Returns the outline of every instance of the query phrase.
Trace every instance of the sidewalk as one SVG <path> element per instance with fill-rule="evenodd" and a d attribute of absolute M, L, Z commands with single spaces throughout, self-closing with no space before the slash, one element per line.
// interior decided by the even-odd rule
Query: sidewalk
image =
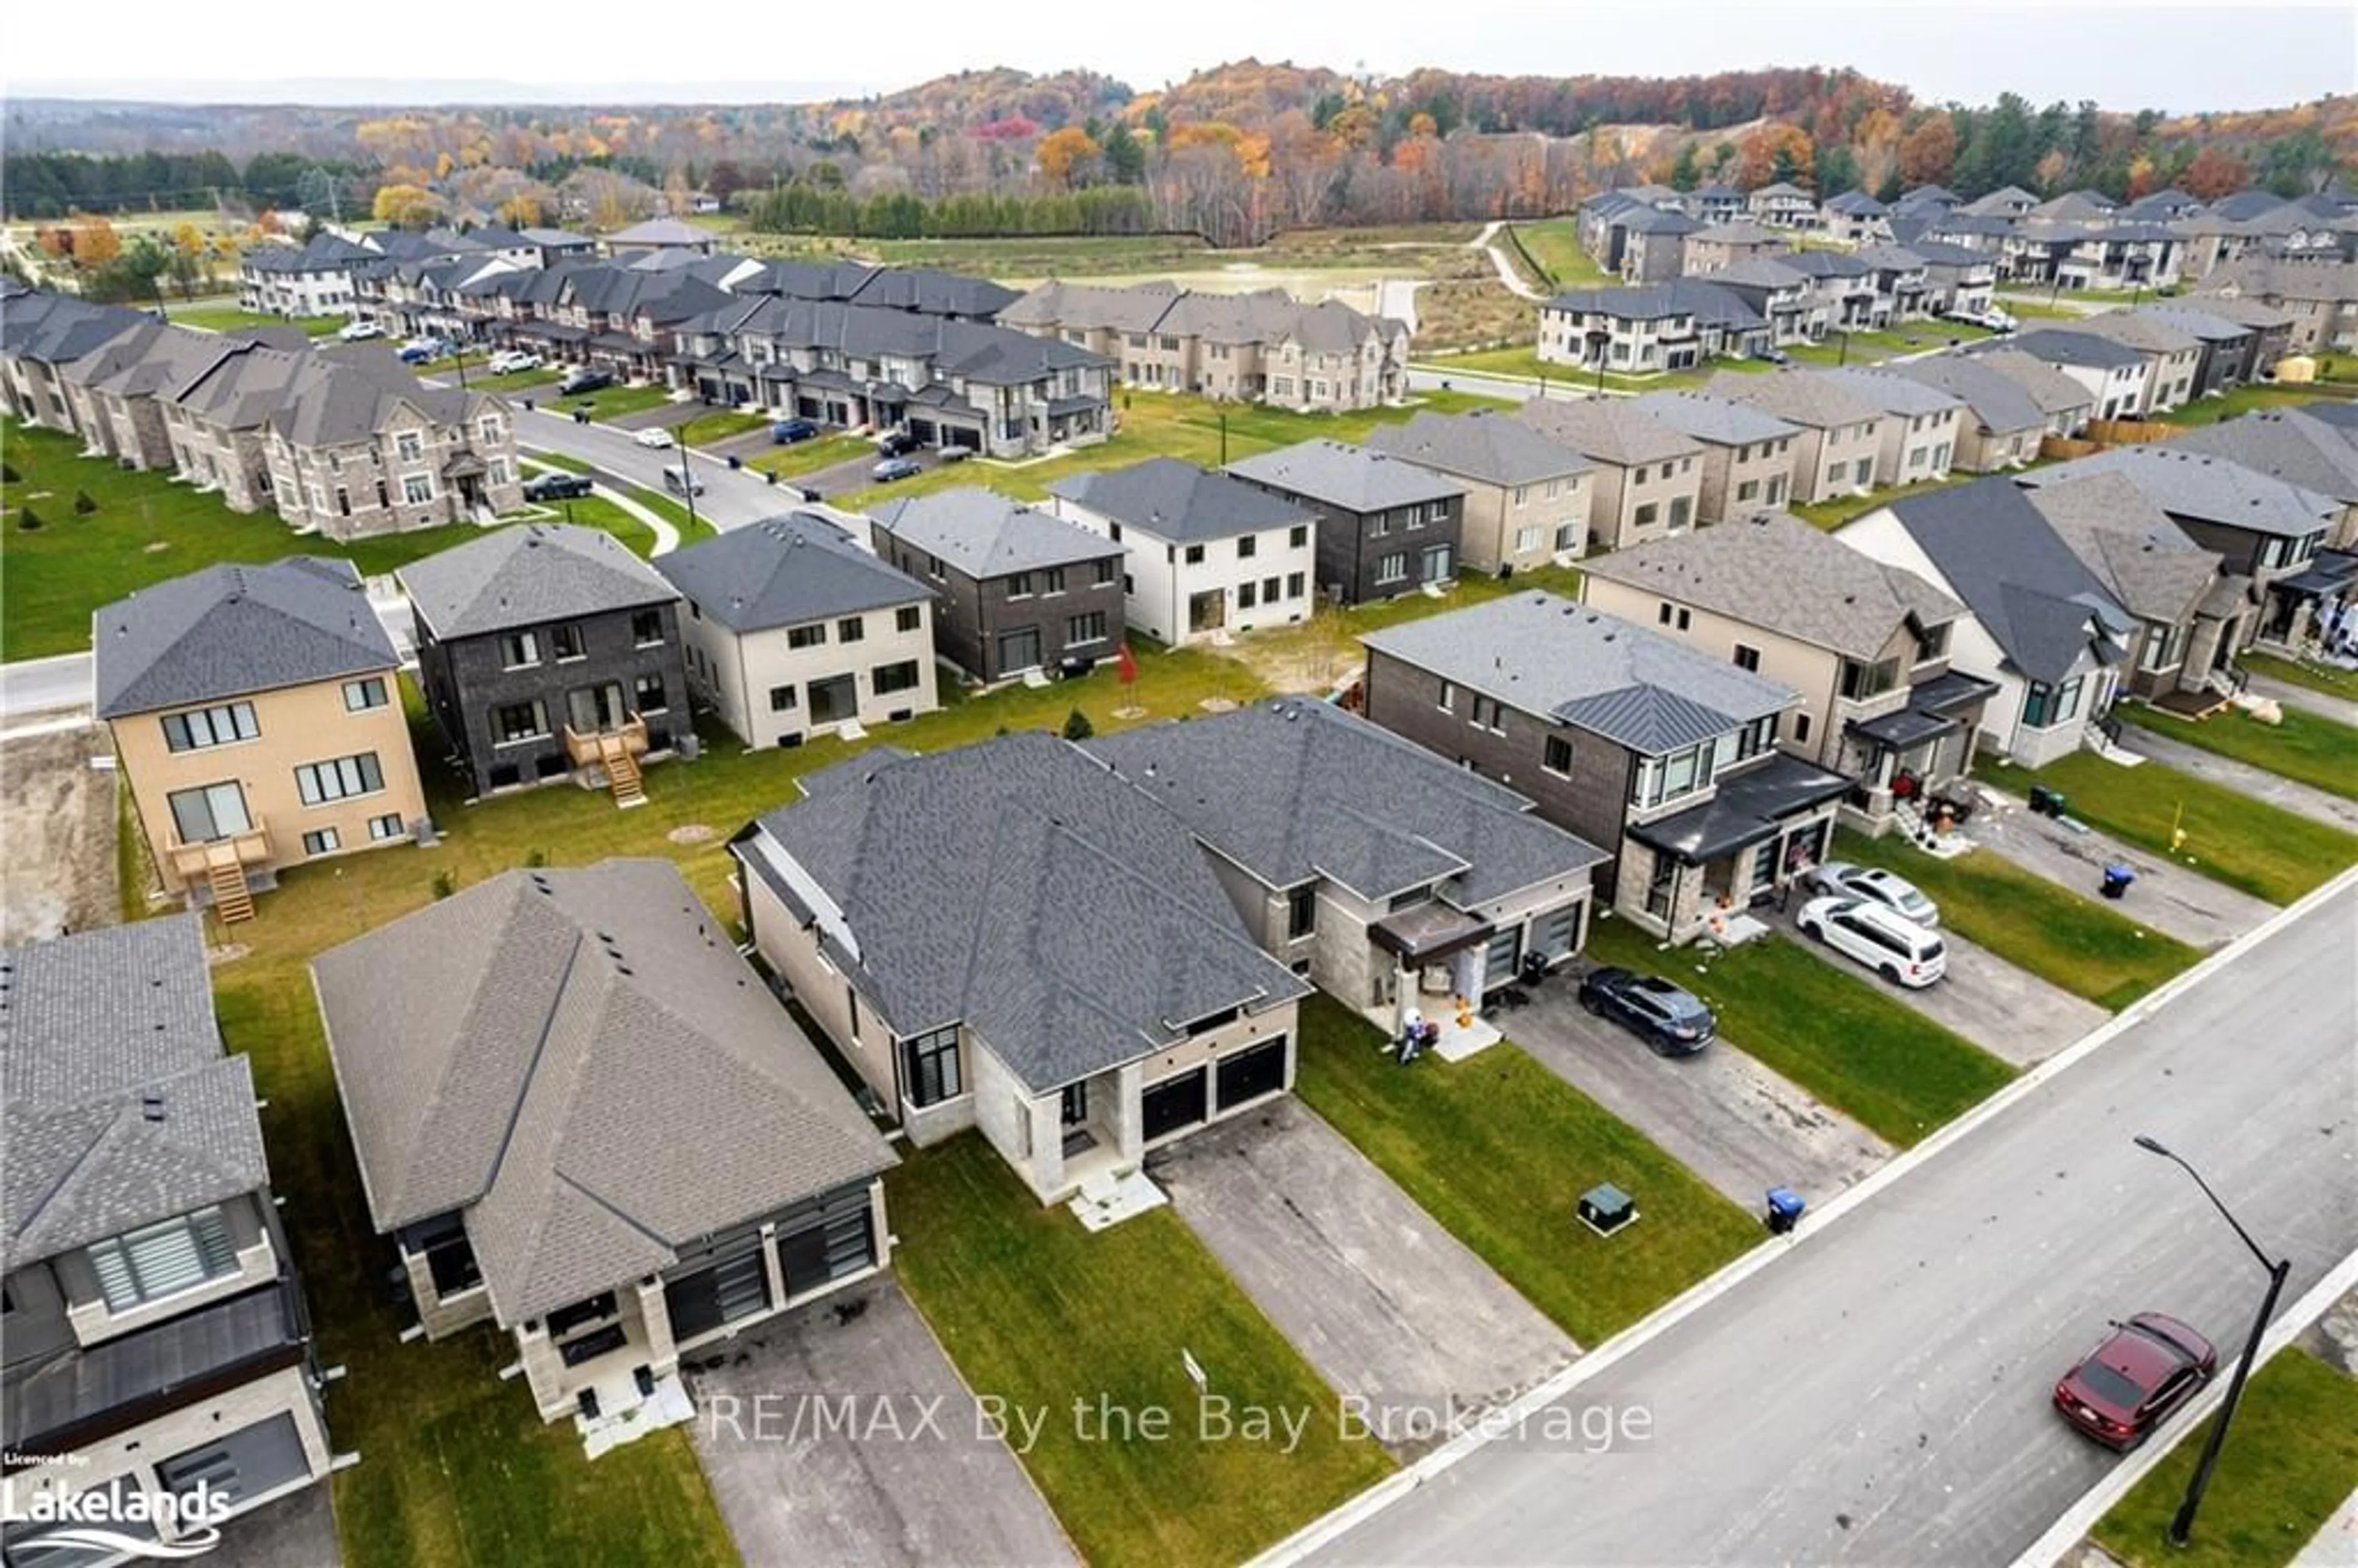
<path fill-rule="evenodd" d="M 2350 1568 L 2358 1563 L 2358 1492 L 2354 1492 L 2291 1562 L 2290 1568 Z"/>

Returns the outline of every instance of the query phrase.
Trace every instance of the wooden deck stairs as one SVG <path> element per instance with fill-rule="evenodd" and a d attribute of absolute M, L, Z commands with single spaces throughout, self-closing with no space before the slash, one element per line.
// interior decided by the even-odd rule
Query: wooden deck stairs
<path fill-rule="evenodd" d="M 243 864 L 233 857 L 214 860 L 208 868 L 207 878 L 215 911 L 224 925 L 254 918 L 254 911 L 251 891 Z"/>

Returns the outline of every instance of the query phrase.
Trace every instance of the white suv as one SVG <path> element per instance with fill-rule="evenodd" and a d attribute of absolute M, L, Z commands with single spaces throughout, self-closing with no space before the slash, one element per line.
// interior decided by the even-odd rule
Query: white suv
<path fill-rule="evenodd" d="M 1900 985 L 1920 989 L 1940 980 L 1945 973 L 1945 946 L 1940 936 L 1880 904 L 1858 899 L 1828 896 L 1813 900 L 1802 908 L 1798 920 L 1802 932 Z"/>
<path fill-rule="evenodd" d="M 487 368 L 492 374 L 503 374 L 537 370 L 543 366 L 539 355 L 525 351 L 507 350 L 492 355 L 487 362 Z"/>
<path fill-rule="evenodd" d="M 363 319 L 355 319 L 338 330 L 338 338 L 349 341 L 381 338 L 384 335 L 383 327 L 375 321 Z"/>

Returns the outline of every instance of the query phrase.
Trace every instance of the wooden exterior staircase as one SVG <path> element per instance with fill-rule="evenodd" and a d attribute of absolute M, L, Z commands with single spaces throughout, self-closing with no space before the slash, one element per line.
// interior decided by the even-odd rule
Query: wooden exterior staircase
<path fill-rule="evenodd" d="M 254 911 L 251 891 L 242 862 L 233 858 L 224 858 L 209 864 L 207 877 L 215 912 L 224 925 L 254 918 Z"/>
<path fill-rule="evenodd" d="M 595 768 L 600 771 L 619 809 L 645 804 L 647 799 L 638 759 L 649 747 L 645 720 L 634 714 L 619 728 L 584 733 L 568 726 L 564 731 L 568 758 L 577 769 Z"/>
<path fill-rule="evenodd" d="M 647 798 L 644 790 L 642 774 L 635 760 L 626 750 L 617 748 L 605 762 L 609 785 L 618 807 L 627 807 L 645 804 Z"/>

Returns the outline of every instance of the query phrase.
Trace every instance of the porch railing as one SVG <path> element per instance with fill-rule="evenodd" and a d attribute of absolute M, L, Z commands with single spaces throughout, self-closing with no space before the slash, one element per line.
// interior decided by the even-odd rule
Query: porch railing
<path fill-rule="evenodd" d="M 248 828 L 213 840 L 188 843 L 173 836 L 164 850 L 176 876 L 183 881 L 199 881 L 207 878 L 214 868 L 229 866 L 246 867 L 268 863 L 274 856 L 265 823 L 257 816 Z"/>
<path fill-rule="evenodd" d="M 635 759 L 649 749 L 647 726 L 642 716 L 633 714 L 615 729 L 580 731 L 567 724 L 564 730 L 564 741 L 569 762 L 576 768 L 605 763 L 619 752 Z"/>

